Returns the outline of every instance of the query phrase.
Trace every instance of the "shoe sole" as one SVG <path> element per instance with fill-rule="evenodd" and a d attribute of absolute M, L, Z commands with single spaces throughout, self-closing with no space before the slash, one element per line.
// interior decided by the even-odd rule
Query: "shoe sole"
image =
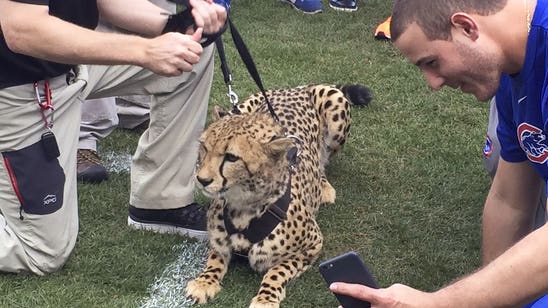
<path fill-rule="evenodd" d="M 162 224 L 141 222 L 133 220 L 131 217 L 128 217 L 128 226 L 134 229 L 139 230 L 151 231 L 156 233 L 165 234 L 177 234 L 188 237 L 204 241 L 208 239 L 207 231 L 203 231 L 188 229 L 180 227 Z"/>
<path fill-rule="evenodd" d="M 357 11 L 358 8 L 357 7 L 355 8 L 346 8 L 334 6 L 330 4 L 329 5 L 330 7 L 335 10 L 345 12 L 353 12 Z"/>
<path fill-rule="evenodd" d="M 291 1 L 287 0 L 280 0 L 281 2 L 289 4 L 295 9 L 305 14 L 313 15 L 314 14 L 320 13 L 324 10 L 321 9 L 314 11 L 309 12 L 302 10 L 296 6 Z"/>
<path fill-rule="evenodd" d="M 108 176 L 104 177 L 105 176 L 100 176 L 98 177 L 86 175 L 84 176 L 81 175 L 77 176 L 77 181 L 87 184 L 97 184 L 102 182 L 108 180 Z"/>

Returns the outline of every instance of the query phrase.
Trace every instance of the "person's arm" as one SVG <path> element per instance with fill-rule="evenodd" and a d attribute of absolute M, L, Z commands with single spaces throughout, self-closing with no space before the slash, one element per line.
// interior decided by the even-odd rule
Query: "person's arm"
<path fill-rule="evenodd" d="M 548 258 L 543 257 L 548 255 L 548 224 L 532 232 L 482 269 L 438 291 L 431 293 L 423 292 L 398 283 L 385 289 L 373 289 L 359 284 L 333 283 L 330 288 L 333 292 L 347 295 L 367 301 L 372 302 L 372 308 L 404 307 L 429 308 L 478 307 L 516 307 L 530 302 L 548 292 Z"/>
<path fill-rule="evenodd" d="M 96 0 L 101 18 L 111 24 L 128 31 L 134 33 L 150 37 L 154 37 L 162 34 L 162 30 L 165 26 L 169 15 L 173 13 L 165 10 L 149 1 L 117 0 Z M 139 22 L 134 21 L 139 20 Z"/>
<path fill-rule="evenodd" d="M 28 55 L 46 60 L 69 64 L 127 64 L 138 65 L 149 69 L 156 73 L 168 76 L 178 76 L 184 71 L 192 71 L 192 65 L 198 62 L 203 49 L 198 42 L 201 38 L 201 28 L 191 36 L 178 33 L 170 33 L 150 39 L 132 35 L 96 32 L 70 23 L 48 14 L 48 7 L 43 5 L 36 5 L 6 0 L 0 0 L 0 25 L 8 47 L 14 52 Z M 166 20 L 167 16 L 159 15 L 158 19 Z"/>
<path fill-rule="evenodd" d="M 519 163 L 510 163 L 505 161 L 501 158 L 483 210 L 483 215 L 482 228 L 483 232 L 482 243 L 482 255 L 484 264 L 489 263 L 526 235 L 533 230 L 534 220 L 536 210 L 541 191 L 542 183 L 531 164 L 527 161 Z"/>
<path fill-rule="evenodd" d="M 433 293 L 422 292 L 400 284 L 396 284 L 388 288 L 375 290 L 361 285 L 338 283 L 332 285 L 330 290 L 371 302 L 373 307 L 421 307 L 425 308 L 462 307 L 512 307 L 527 303 L 548 292 L 548 258 L 544 258 L 548 253 L 548 224 L 523 237 L 531 227 L 534 210 L 538 202 L 537 198 L 540 187 L 538 176 L 528 163 L 509 163 L 501 160 L 489 197 L 486 206 L 496 206 L 495 201 L 500 202 L 501 209 L 500 218 L 496 208 L 488 209 L 486 214 L 491 216 L 484 219 L 484 223 L 493 225 L 484 227 L 491 242 L 487 239 L 490 258 L 498 257 L 477 272 L 459 280 Z M 525 205 L 534 209 L 518 210 L 518 204 Z M 510 214 L 517 215 L 517 219 L 513 220 L 508 217 Z M 520 226 L 512 227 L 512 221 Z M 502 240 L 497 240 L 498 235 Z M 504 230 L 504 226 L 510 229 Z"/>
<path fill-rule="evenodd" d="M 148 1 L 122 0 L 98 0 L 98 7 L 102 18 L 115 26 L 122 28 L 131 32 L 149 36 L 156 36 L 161 34 L 170 13 Z M 224 7 L 210 1 L 200 0 L 190 0 L 189 2 L 192 7 L 191 14 L 193 15 L 196 27 L 203 28 L 204 33 L 210 34 L 218 32 L 224 25 L 227 17 L 227 13 Z M 188 34 L 194 32 L 191 28 Z M 134 21 L 139 19 L 139 23 Z M 162 18 L 157 17 L 162 16 Z"/>
<path fill-rule="evenodd" d="M 453 301 L 469 294 L 470 300 L 465 299 L 463 303 L 467 303 L 472 307 L 513 307 L 526 304 L 548 292 L 548 258 L 544 258 L 548 255 L 548 224 L 532 232 L 479 271 L 435 293 L 436 297 L 446 302 Z"/>

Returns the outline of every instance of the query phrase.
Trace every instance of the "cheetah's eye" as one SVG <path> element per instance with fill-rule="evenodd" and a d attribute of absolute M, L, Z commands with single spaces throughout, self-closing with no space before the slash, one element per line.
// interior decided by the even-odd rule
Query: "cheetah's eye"
<path fill-rule="evenodd" d="M 199 149 L 198 154 L 200 159 L 207 154 L 207 150 L 204 144 L 202 143 L 199 144 Z"/>
<path fill-rule="evenodd" d="M 225 161 L 231 162 L 235 162 L 239 160 L 240 158 L 237 156 L 233 154 L 229 153 L 225 153 L 224 158 Z"/>

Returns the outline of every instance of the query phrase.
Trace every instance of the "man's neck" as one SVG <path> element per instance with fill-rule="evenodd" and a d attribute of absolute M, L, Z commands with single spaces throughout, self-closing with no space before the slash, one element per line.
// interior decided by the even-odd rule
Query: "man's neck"
<path fill-rule="evenodd" d="M 499 42 L 501 49 L 506 60 L 503 64 L 503 72 L 510 74 L 514 74 L 519 73 L 523 66 L 525 58 L 529 31 L 536 4 L 536 0 L 509 0 L 508 5 L 500 12 L 500 16 L 495 16 L 500 19 L 495 24 L 503 27 L 496 29 L 490 29 L 498 32 L 498 34 L 493 33 L 495 40 Z"/>

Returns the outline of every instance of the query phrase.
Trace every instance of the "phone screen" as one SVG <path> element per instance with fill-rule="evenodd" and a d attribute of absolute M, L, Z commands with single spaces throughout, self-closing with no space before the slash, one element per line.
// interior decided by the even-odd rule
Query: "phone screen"
<path fill-rule="evenodd" d="M 356 252 L 350 251 L 348 252 L 325 261 L 319 265 L 319 271 L 328 285 L 334 282 L 342 282 L 360 284 L 374 288 L 378 288 L 378 284 L 373 276 L 370 272 L 365 264 Z M 370 303 L 346 295 L 334 294 L 340 303 L 345 308 L 367 308 L 371 307 Z"/>

